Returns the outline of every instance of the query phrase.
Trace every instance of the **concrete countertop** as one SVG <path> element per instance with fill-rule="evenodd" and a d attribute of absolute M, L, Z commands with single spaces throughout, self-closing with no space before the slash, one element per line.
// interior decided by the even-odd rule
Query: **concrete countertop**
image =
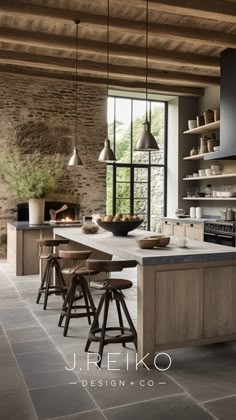
<path fill-rule="evenodd" d="M 114 236 L 109 232 L 105 232 L 101 230 L 96 234 L 86 234 L 82 233 L 80 228 L 75 228 L 61 229 L 56 230 L 55 234 L 79 243 L 91 248 L 97 249 L 110 255 L 113 255 L 123 259 L 135 259 L 140 265 L 156 265 L 182 263 L 188 263 L 214 261 L 227 260 L 232 260 L 236 259 L 236 248 L 233 248 L 200 241 L 187 240 L 187 247 L 183 248 L 177 247 L 178 237 L 171 237 L 171 242 L 167 247 L 148 250 L 140 249 L 135 240 L 156 234 L 152 232 L 140 230 L 135 230 L 129 233 L 127 237 L 122 237 Z"/>
<path fill-rule="evenodd" d="M 52 228 L 50 229 L 66 228 L 71 228 L 71 226 L 73 225 L 64 223 L 58 224 L 52 224 L 48 222 L 44 222 L 44 224 L 36 225 L 29 225 L 29 223 L 27 222 L 8 222 L 8 225 L 16 229 L 17 230 L 40 230 L 47 229 Z M 74 224 L 73 226 L 79 227 L 82 224 Z"/>

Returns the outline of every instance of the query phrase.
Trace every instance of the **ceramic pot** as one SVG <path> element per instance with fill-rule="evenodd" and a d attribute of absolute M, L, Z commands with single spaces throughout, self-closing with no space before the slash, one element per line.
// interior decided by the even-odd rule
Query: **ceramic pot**
<path fill-rule="evenodd" d="M 207 137 L 203 137 L 201 138 L 200 139 L 200 149 L 199 153 L 202 154 L 208 153 L 207 141 L 208 141 Z"/>
<path fill-rule="evenodd" d="M 219 140 L 213 139 L 209 139 L 208 138 L 207 143 L 208 152 L 212 152 L 214 151 L 214 147 L 219 145 Z"/>
<path fill-rule="evenodd" d="M 199 116 L 196 117 L 197 127 L 204 125 L 205 122 L 204 117 L 203 115 Z"/>
<path fill-rule="evenodd" d="M 205 124 L 209 124 L 213 122 L 214 122 L 214 111 L 213 111 L 209 109 L 205 112 L 204 113 L 204 118 Z"/>
<path fill-rule="evenodd" d="M 44 222 L 45 203 L 45 199 L 30 199 L 29 202 L 29 224 L 32 225 L 36 225 L 43 224 Z"/>
<path fill-rule="evenodd" d="M 198 153 L 197 149 L 193 147 L 190 152 L 190 156 L 194 156 L 198 154 Z"/>

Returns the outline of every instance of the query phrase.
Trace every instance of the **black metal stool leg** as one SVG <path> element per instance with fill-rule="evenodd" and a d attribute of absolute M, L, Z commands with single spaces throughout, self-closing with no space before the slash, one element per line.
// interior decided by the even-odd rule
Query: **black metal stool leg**
<path fill-rule="evenodd" d="M 102 358 L 103 357 L 104 341 L 106 330 L 107 320 L 109 307 L 110 299 L 110 293 L 106 291 L 105 298 L 104 313 L 102 329 L 101 330 L 101 334 L 99 346 L 99 356 L 98 360 L 97 365 L 100 369 L 101 366 Z"/>
<path fill-rule="evenodd" d="M 134 344 L 137 351 L 137 333 L 132 320 L 131 318 L 127 307 L 123 295 L 118 292 L 120 296 L 119 299 L 126 317 L 128 323 L 131 331 L 134 336 Z"/>
<path fill-rule="evenodd" d="M 100 315 L 105 298 L 106 295 L 104 293 L 101 297 L 94 319 L 90 329 L 90 333 L 92 333 L 94 329 L 95 329 L 98 324 L 99 315 Z M 85 348 L 85 352 L 88 352 L 91 342 L 92 341 L 88 338 Z"/>
<path fill-rule="evenodd" d="M 124 334 L 124 327 L 123 320 L 121 312 L 120 304 L 119 300 L 116 300 L 117 313 L 118 313 L 119 324 L 121 328 L 121 334 Z M 126 347 L 126 344 L 124 343 L 121 344 L 123 345 L 121 346 Z"/>
<path fill-rule="evenodd" d="M 43 290 L 46 280 L 49 267 L 48 262 L 47 262 L 43 276 L 43 278 L 41 282 L 40 288 L 39 289 L 37 298 L 36 302 L 37 304 L 41 301 L 40 300 L 42 294 L 41 290 Z"/>
<path fill-rule="evenodd" d="M 66 312 L 67 310 L 67 306 L 70 299 L 71 290 L 72 284 L 71 284 L 68 289 L 66 296 L 63 303 L 61 312 Z M 62 325 L 63 320 L 66 315 L 64 314 L 66 313 L 61 313 L 58 324 L 59 327 L 63 326 Z"/>
<path fill-rule="evenodd" d="M 52 261 L 50 259 L 48 262 L 48 269 L 46 281 L 45 291 L 44 294 L 45 292 L 43 308 L 45 311 L 47 307 L 47 304 L 49 292 L 51 280 Z"/>
<path fill-rule="evenodd" d="M 84 299 L 86 308 L 87 316 L 89 325 L 91 325 L 91 321 L 90 310 L 87 294 L 84 286 L 84 281 L 86 281 L 85 279 L 81 278 L 80 277 L 80 282 L 81 286 Z"/>
<path fill-rule="evenodd" d="M 91 307 L 92 311 L 96 313 L 96 308 L 91 294 L 90 289 L 89 287 L 86 279 L 84 279 L 84 286 L 86 293 L 87 296 Z"/>
<path fill-rule="evenodd" d="M 69 299 L 68 306 L 66 313 L 66 318 L 63 335 L 65 337 L 67 334 L 68 329 L 70 320 L 71 308 L 72 310 L 73 303 L 75 299 L 76 289 L 76 284 L 73 278 L 72 280 L 71 291 Z"/>
<path fill-rule="evenodd" d="M 63 300 L 65 299 L 66 295 L 66 287 L 63 275 L 62 275 L 60 266 L 57 260 L 54 260 L 54 264 L 56 277 L 56 279 L 55 289 L 58 285 L 59 290 L 60 288 L 59 292 L 61 293 Z"/>

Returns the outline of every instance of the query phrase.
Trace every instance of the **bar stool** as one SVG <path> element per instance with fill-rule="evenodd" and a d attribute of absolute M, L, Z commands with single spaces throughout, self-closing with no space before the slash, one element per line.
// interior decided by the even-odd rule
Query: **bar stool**
<path fill-rule="evenodd" d="M 99 342 L 99 349 L 98 353 L 99 355 L 97 365 L 100 368 L 102 360 L 104 346 L 113 343 L 121 343 L 124 348 L 127 342 L 133 342 L 136 349 L 137 349 L 137 334 L 124 299 L 124 296 L 121 290 L 131 288 L 133 284 L 129 280 L 117 278 L 108 278 L 108 273 L 112 272 L 121 271 L 125 268 L 137 266 L 137 262 L 132 260 L 116 261 L 88 260 L 87 263 L 87 268 L 90 270 L 95 270 L 107 273 L 107 279 L 96 281 L 90 281 L 90 287 L 106 291 L 101 297 L 95 317 L 90 330 L 88 339 L 86 344 L 85 351 L 88 352 L 91 342 Z M 116 302 L 117 314 L 118 314 L 119 326 L 111 327 L 107 327 L 107 322 L 110 302 L 114 300 Z M 104 305 L 104 311 L 102 323 L 102 327 L 98 328 L 99 317 L 101 312 Z M 129 326 L 129 328 L 124 327 L 121 308 L 122 307 L 124 313 Z M 118 331 L 121 333 L 117 335 L 108 335 L 107 332 L 116 332 Z"/>
<path fill-rule="evenodd" d="M 59 319 L 58 326 L 61 327 L 64 318 L 66 318 L 64 327 L 63 336 L 67 335 L 69 324 L 72 318 L 88 317 L 88 323 L 91 324 L 91 316 L 95 317 L 96 309 L 89 287 L 87 279 L 84 277 L 90 275 L 88 276 L 99 273 L 94 270 L 87 270 L 85 262 L 92 253 L 90 250 L 86 251 L 63 251 L 59 250 L 59 256 L 65 260 L 72 260 L 73 262 L 72 267 L 62 269 L 62 275 L 70 275 L 70 284 L 62 307 L 61 314 Z M 77 300 L 84 298 L 84 305 L 77 304 Z M 78 290 L 82 292 L 82 296 L 77 294 Z M 85 309 L 85 311 L 81 312 L 80 309 Z"/>
<path fill-rule="evenodd" d="M 38 291 L 38 295 L 36 301 L 37 305 L 40 301 L 41 296 L 44 292 L 44 300 L 43 309 L 46 310 L 47 306 L 48 296 L 52 294 L 58 295 L 62 295 L 64 300 L 66 293 L 66 287 L 62 273 L 58 261 L 60 258 L 54 251 L 54 247 L 58 247 L 60 245 L 69 243 L 69 239 L 37 239 L 36 242 L 39 248 L 39 258 L 42 260 L 46 260 L 46 265 L 42 280 L 41 285 Z M 47 246 L 48 250 L 47 256 L 43 254 L 43 248 Z M 55 267 L 55 285 L 53 279 L 53 270 Z"/>

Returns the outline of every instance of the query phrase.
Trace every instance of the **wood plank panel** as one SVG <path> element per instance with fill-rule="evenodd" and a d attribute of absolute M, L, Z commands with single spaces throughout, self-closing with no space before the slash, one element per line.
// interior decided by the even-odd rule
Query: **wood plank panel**
<path fill-rule="evenodd" d="M 175 343 L 185 342 L 189 340 L 200 339 L 203 334 L 203 269 L 191 270 L 184 270 L 164 272 L 165 271 L 156 273 L 156 345 L 165 344 L 168 349 L 168 344 Z"/>
<path fill-rule="evenodd" d="M 230 267 L 218 268 L 209 268 L 204 270 L 204 336 L 207 337 L 225 335 L 233 333 L 236 333 L 236 267 L 228 266 Z"/>

